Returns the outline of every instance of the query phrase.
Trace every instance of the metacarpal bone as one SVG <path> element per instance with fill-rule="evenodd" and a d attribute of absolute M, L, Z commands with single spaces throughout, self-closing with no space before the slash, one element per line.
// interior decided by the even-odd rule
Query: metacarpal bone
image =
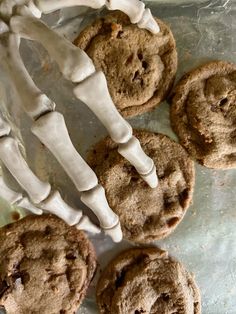
<path fill-rule="evenodd" d="M 140 21 L 143 15 L 145 9 L 145 5 L 142 1 L 136 0 L 107 0 L 106 3 L 107 8 L 110 10 L 119 10 L 123 12 L 127 15 L 128 15 L 132 23 L 136 24 L 137 23 Z"/>
<path fill-rule="evenodd" d="M 135 167 L 137 171 L 142 177 L 152 188 L 156 188 L 158 184 L 158 179 L 156 173 L 156 168 L 152 159 L 145 154 L 137 138 L 133 136 L 127 143 L 119 145 L 118 152 L 125 158 Z"/>
<path fill-rule="evenodd" d="M 7 21 L 8 21 L 13 14 L 14 9 L 16 5 L 22 5 L 27 1 L 25 0 L 0 0 L 0 17 L 1 17 Z"/>
<path fill-rule="evenodd" d="M 74 209 L 67 204 L 65 203 L 60 194 L 57 190 L 51 194 L 46 200 L 40 203 L 40 207 L 44 210 L 56 215 L 66 222 L 68 225 L 72 226 L 78 224 L 82 217 L 82 212 Z"/>
<path fill-rule="evenodd" d="M 54 110 L 55 106 L 55 103 L 49 99 L 46 95 L 42 93 L 40 89 L 36 86 L 31 77 L 26 69 L 24 64 L 20 55 L 19 48 L 20 38 L 14 34 L 10 34 L 8 41 L 8 48 L 7 46 L 8 53 L 2 58 L 3 64 L 9 75 L 15 87 L 16 93 L 18 97 L 21 104 L 28 115 L 33 119 L 35 119 L 39 116 L 45 112 Z"/>
<path fill-rule="evenodd" d="M 20 201 L 16 203 L 17 206 L 27 210 L 34 214 L 38 215 L 42 215 L 43 213 L 42 209 L 39 208 L 32 204 L 28 198 L 25 197 L 20 200 Z"/>
<path fill-rule="evenodd" d="M 47 14 L 63 8 L 77 6 L 83 6 L 90 7 L 96 9 L 98 9 L 104 6 L 106 0 L 35 0 L 35 4 L 40 11 L 45 14 Z"/>
<path fill-rule="evenodd" d="M 13 16 L 10 21 L 10 25 L 11 29 L 14 33 L 18 34 L 22 37 L 27 39 L 34 40 L 42 44 L 49 54 L 57 63 L 61 71 L 65 77 L 73 82 L 78 82 L 82 81 L 89 76 L 95 72 L 95 68 L 92 61 L 83 50 L 75 46 L 69 41 L 52 30 L 41 21 L 33 17 L 27 16 Z"/>
<path fill-rule="evenodd" d="M 93 188 L 98 184 L 98 180 L 94 172 L 87 164 L 82 158 L 76 150 L 72 143 L 70 138 L 68 132 L 63 115 L 57 112 L 51 112 L 41 117 L 33 123 L 32 130 L 33 134 L 37 136 L 42 143 L 49 149 L 56 158 L 61 165 L 65 170 L 71 179 L 74 183 L 78 191 L 85 191 L 89 190 Z"/>
<path fill-rule="evenodd" d="M 81 193 L 81 201 L 90 208 L 91 208 L 94 213 L 98 218 L 100 223 L 101 228 L 106 232 L 107 231 L 112 238 L 114 242 L 120 242 L 122 239 L 122 233 L 121 228 L 119 222 L 119 218 L 112 210 L 109 206 L 105 195 L 105 190 L 100 184 L 93 189 L 89 191 Z"/>
<path fill-rule="evenodd" d="M 31 170 L 22 156 L 17 143 L 13 138 L 7 137 L 0 139 L 0 158 L 4 164 L 8 169 L 20 185 L 28 194 L 33 202 L 37 204 L 47 198 L 49 194 L 51 189 L 50 185 L 39 180 Z"/>
<path fill-rule="evenodd" d="M 80 221 L 75 227 L 80 230 L 82 230 L 95 234 L 99 234 L 101 231 L 101 229 L 91 222 L 89 218 L 87 216 L 83 216 Z"/>
<path fill-rule="evenodd" d="M 15 204 L 15 203 L 23 198 L 22 194 L 14 191 L 7 186 L 3 178 L 4 177 L 0 177 L 0 197 L 5 200 L 11 205 Z"/>
<path fill-rule="evenodd" d="M 160 28 L 153 16 L 150 9 L 146 8 L 148 9 L 145 9 L 144 13 L 142 18 L 138 23 L 139 28 L 143 28 L 148 30 L 154 34 L 156 34 L 160 32 Z"/>
<path fill-rule="evenodd" d="M 86 104 L 94 113 L 107 129 L 111 137 L 115 142 L 120 143 L 125 143 L 131 139 L 132 135 L 132 128 L 119 113 L 116 108 L 113 102 L 109 93 L 106 79 L 104 73 L 100 71 L 94 74 L 79 84 L 75 87 L 74 92 L 75 96 Z"/>

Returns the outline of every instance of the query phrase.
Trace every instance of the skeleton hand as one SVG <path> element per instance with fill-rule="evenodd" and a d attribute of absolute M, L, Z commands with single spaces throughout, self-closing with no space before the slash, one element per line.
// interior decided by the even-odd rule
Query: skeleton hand
<path fill-rule="evenodd" d="M 145 181 L 154 189 L 158 183 L 154 162 L 143 151 L 138 140 L 132 136 L 132 128 L 119 114 L 110 96 L 104 74 L 96 71 L 92 61 L 83 51 L 50 29 L 42 22 L 34 16 L 40 17 L 40 12 L 48 13 L 61 8 L 76 5 L 85 5 L 97 8 L 105 5 L 110 9 L 120 9 L 129 15 L 133 23 L 138 23 L 140 27 L 145 27 L 154 33 L 160 31 L 149 10 L 145 10 L 144 4 L 137 0 L 112 0 L 108 1 L 82 0 L 37 0 L 33 1 L 13 0 L 3 0 L 0 4 L 0 15 L 6 22 L 0 23 L 3 34 L 0 38 L 1 61 L 9 75 L 18 95 L 18 101 L 33 121 L 32 131 L 39 139 L 53 154 L 65 170 L 81 194 L 81 200 L 97 215 L 102 229 L 116 242 L 122 241 L 122 234 L 118 217 L 111 209 L 107 202 L 104 189 L 98 183 L 97 177 L 75 149 L 70 139 L 63 116 L 55 111 L 55 104 L 36 87 L 24 65 L 19 52 L 20 37 L 40 42 L 46 49 L 50 55 L 58 64 L 63 75 L 76 84 L 74 91 L 75 96 L 86 104 L 104 124 L 113 140 L 119 144 L 119 153 L 127 159 L 134 166 Z M 42 182 L 33 174 L 22 157 L 14 140 L 9 137 L 9 129 L 4 128 L 0 145 L 0 158 L 20 184 L 25 189 L 33 203 L 45 210 L 55 213 L 70 224 L 77 225 L 82 214 L 69 207 L 61 198 L 58 192 L 52 194 L 50 185 Z M 12 158 L 5 158 L 10 150 Z"/>

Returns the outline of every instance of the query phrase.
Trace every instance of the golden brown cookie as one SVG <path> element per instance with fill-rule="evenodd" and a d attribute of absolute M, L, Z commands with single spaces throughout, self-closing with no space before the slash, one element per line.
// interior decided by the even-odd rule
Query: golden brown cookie
<path fill-rule="evenodd" d="M 214 61 L 206 64 L 192 71 L 184 76 L 177 85 L 173 93 L 171 111 L 171 120 L 174 131 L 177 133 L 181 143 L 196 160 L 205 166 L 211 168 L 236 168 L 236 64 L 222 61 Z"/>
<path fill-rule="evenodd" d="M 106 268 L 100 278 L 97 288 L 97 303 L 101 314 L 139 314 L 143 313 L 148 314 L 173 314 L 177 313 L 186 314 L 201 314 L 201 301 L 200 292 L 191 274 L 185 270 L 182 264 L 173 258 L 168 256 L 168 253 L 157 248 L 137 248 L 128 250 L 122 253 L 111 262 Z"/>
<path fill-rule="evenodd" d="M 108 202 L 110 206 L 119 217 L 124 237 L 129 240 L 141 243 L 148 243 L 155 240 L 164 238 L 172 232 L 183 218 L 185 213 L 191 202 L 192 198 L 195 177 L 194 164 L 185 150 L 181 146 L 164 135 L 152 133 L 145 131 L 136 131 L 135 134 L 140 141 L 145 153 L 153 159 L 157 169 L 157 173 L 159 180 L 158 188 L 152 189 L 145 183 L 131 164 L 120 155 L 117 150 L 117 144 L 115 144 L 108 138 L 97 144 L 89 154 L 88 159 L 89 164 L 93 168 L 105 190 Z"/>
<path fill-rule="evenodd" d="M 83 232 L 68 226 L 61 220 L 51 215 L 45 215 L 41 216 L 29 216 L 15 223 L 0 229 L 0 305 L 3 306 L 8 314 L 27 314 L 31 313 L 50 314 L 69 314 L 75 313 L 83 299 L 87 289 L 94 275 L 96 267 L 96 256 L 92 245 Z"/>
<path fill-rule="evenodd" d="M 97 69 L 101 69 L 105 73 L 112 98 L 116 106 L 123 116 L 128 117 L 134 116 L 149 111 L 165 99 L 173 84 L 177 68 L 177 56 L 175 40 L 169 27 L 163 21 L 156 19 L 161 29 L 160 33 L 155 35 L 144 29 L 140 29 L 137 25 L 132 24 L 128 16 L 121 12 L 116 11 L 99 19 L 83 30 L 79 36 L 75 41 L 76 45 L 84 50 L 92 59 Z"/>

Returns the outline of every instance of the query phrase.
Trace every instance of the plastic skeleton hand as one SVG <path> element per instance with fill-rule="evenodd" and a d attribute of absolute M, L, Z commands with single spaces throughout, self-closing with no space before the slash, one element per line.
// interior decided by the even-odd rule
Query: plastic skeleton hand
<path fill-rule="evenodd" d="M 132 136 L 132 128 L 119 114 L 110 96 L 104 74 L 96 71 L 92 61 L 87 54 L 62 37 L 57 34 L 36 18 L 32 14 L 39 16 L 39 11 L 47 13 L 63 7 L 86 4 L 87 6 L 98 7 L 105 4 L 112 9 L 121 9 L 130 15 L 134 22 L 140 21 L 150 27 L 150 21 L 154 21 L 155 28 L 154 32 L 160 30 L 151 15 L 144 8 L 144 4 L 139 1 L 94 1 L 40 1 L 28 1 L 26 6 L 17 7 L 13 10 L 15 15 L 9 18 L 9 33 L 5 33 L 8 39 L 4 41 L 6 53 L 2 60 L 18 93 L 19 101 L 24 109 L 33 120 L 32 131 L 39 139 L 54 155 L 61 164 L 81 194 L 81 199 L 97 216 L 104 231 L 108 234 L 117 242 L 121 240 L 122 236 L 119 219 L 110 208 L 107 202 L 104 189 L 99 185 L 95 174 L 76 151 L 70 140 L 63 116 L 59 113 L 54 111 L 56 105 L 35 86 L 22 61 L 19 51 L 20 38 L 24 38 L 37 41 L 43 45 L 53 59 L 57 62 L 62 73 L 66 78 L 77 84 L 74 91 L 76 97 L 86 103 L 105 126 L 113 140 L 119 144 L 119 151 L 137 170 L 145 181 L 153 188 L 157 187 L 158 181 L 154 163 L 143 151 L 138 140 Z"/>

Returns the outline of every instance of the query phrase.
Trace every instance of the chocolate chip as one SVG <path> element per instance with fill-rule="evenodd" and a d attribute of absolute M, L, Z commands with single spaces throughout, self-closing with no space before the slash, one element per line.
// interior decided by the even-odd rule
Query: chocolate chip
<path fill-rule="evenodd" d="M 170 299 L 170 295 L 166 293 L 163 293 L 161 296 L 161 298 L 164 300 L 162 301 L 168 302 Z"/>
<path fill-rule="evenodd" d="M 179 222 L 179 218 L 178 217 L 174 217 L 169 220 L 167 222 L 168 227 L 170 227 L 170 228 L 174 226 Z"/>
<path fill-rule="evenodd" d="M 224 106 L 228 101 L 228 99 L 227 98 L 223 98 L 220 102 L 220 106 Z"/>
<path fill-rule="evenodd" d="M 116 288 L 120 288 L 118 287 L 122 286 L 123 282 L 124 282 L 125 274 L 126 273 L 125 269 L 121 271 L 117 276 L 116 283 L 115 281 Z"/>
<path fill-rule="evenodd" d="M 139 60 L 142 60 L 143 59 L 143 55 L 144 54 L 140 53 L 138 55 Z"/>
<path fill-rule="evenodd" d="M 142 61 L 142 67 L 146 70 L 148 67 L 148 63 L 146 61 Z"/>
<path fill-rule="evenodd" d="M 179 202 L 182 207 L 185 208 L 186 204 L 186 200 L 188 199 L 189 193 L 189 189 L 187 188 L 183 190 L 179 195 Z"/>
<path fill-rule="evenodd" d="M 45 234 L 48 235 L 52 234 L 52 228 L 50 226 L 46 226 L 45 230 Z"/>
<path fill-rule="evenodd" d="M 70 252 L 66 255 L 66 259 L 70 260 L 74 260 L 78 257 L 77 256 L 76 252 Z"/>

